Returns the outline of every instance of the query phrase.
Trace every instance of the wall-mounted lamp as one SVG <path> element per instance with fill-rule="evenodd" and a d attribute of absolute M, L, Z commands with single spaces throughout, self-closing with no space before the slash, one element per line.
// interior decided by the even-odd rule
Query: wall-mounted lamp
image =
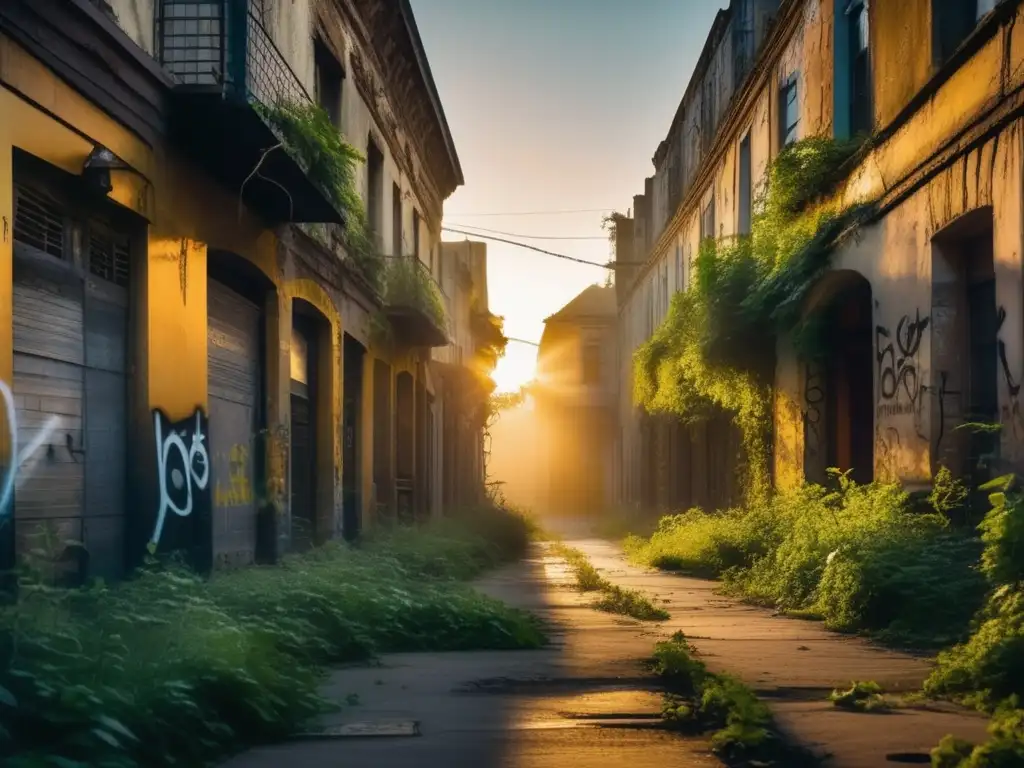
<path fill-rule="evenodd" d="M 107 148 L 97 145 L 92 150 L 83 165 L 82 178 L 90 188 L 107 195 L 112 191 L 111 171 L 126 171 L 138 174 L 133 168 L 121 160 Z"/>

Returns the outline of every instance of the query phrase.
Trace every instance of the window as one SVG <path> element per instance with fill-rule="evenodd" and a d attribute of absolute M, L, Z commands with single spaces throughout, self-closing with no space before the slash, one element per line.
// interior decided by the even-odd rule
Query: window
<path fill-rule="evenodd" d="M 715 120 L 715 79 L 710 70 L 705 76 L 705 80 L 702 87 L 701 114 L 701 122 L 702 146 L 705 153 L 709 150 L 714 140 Z"/>
<path fill-rule="evenodd" d="M 869 15 L 866 3 L 862 0 L 853 0 L 846 9 L 848 25 L 850 61 L 850 135 L 870 132 L 873 124 L 871 97 L 871 74 L 869 52 Z"/>
<path fill-rule="evenodd" d="M 751 138 L 749 130 L 741 141 L 739 147 L 739 169 L 738 214 L 738 234 L 747 235 L 751 233 L 752 201 L 753 194 L 752 183 L 751 156 Z"/>
<path fill-rule="evenodd" d="M 997 0 L 932 0 L 934 60 L 936 65 L 940 65 L 950 58 L 959 46 L 971 33 L 981 18 L 995 7 Z"/>
<path fill-rule="evenodd" d="M 706 238 L 715 238 L 715 203 L 713 192 L 707 204 L 703 210 L 701 215 L 700 230 L 700 236 L 702 242 Z"/>
<path fill-rule="evenodd" d="M 398 184 L 393 184 L 392 193 L 392 224 L 393 230 L 392 255 L 400 257 L 403 245 L 402 206 L 401 191 Z"/>
<path fill-rule="evenodd" d="M 367 212 L 369 224 L 372 231 L 379 234 L 381 225 L 382 214 L 383 180 L 383 154 L 371 136 L 368 138 L 367 161 Z"/>
<path fill-rule="evenodd" d="M 683 251 L 681 243 L 677 240 L 675 252 L 675 285 L 676 291 L 682 291 L 684 288 L 683 257 Z"/>
<path fill-rule="evenodd" d="M 342 86 L 344 78 L 344 72 L 341 65 L 327 46 L 322 40 L 317 39 L 315 43 L 314 57 L 315 65 L 315 81 L 316 101 L 325 111 L 336 128 L 341 129 Z"/>
<path fill-rule="evenodd" d="M 584 384 L 596 384 L 600 382 L 601 378 L 601 349 L 599 345 L 592 342 L 588 342 L 583 346 L 582 365 L 582 380 Z"/>
<path fill-rule="evenodd" d="M 793 73 L 784 83 L 780 91 L 780 146 L 785 146 L 799 139 L 798 131 L 799 125 L 799 109 L 798 86 L 799 77 L 798 73 Z"/>
<path fill-rule="evenodd" d="M 413 254 L 417 262 L 420 258 L 420 216 L 418 210 L 414 208 L 413 211 Z"/>

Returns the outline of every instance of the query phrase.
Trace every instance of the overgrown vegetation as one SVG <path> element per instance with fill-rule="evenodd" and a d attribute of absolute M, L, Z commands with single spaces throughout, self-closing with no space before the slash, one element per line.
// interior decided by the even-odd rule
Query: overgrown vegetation
<path fill-rule="evenodd" d="M 325 111 L 319 105 L 281 102 L 271 106 L 259 104 L 254 106 L 279 137 L 285 149 L 301 162 L 310 178 L 327 196 L 337 210 L 345 214 L 346 222 L 342 238 L 347 255 L 372 287 L 379 292 L 383 287 L 383 261 L 368 222 L 365 209 L 356 184 L 356 168 L 359 163 L 365 162 L 365 157 L 346 141 Z"/>
<path fill-rule="evenodd" d="M 576 579 L 577 588 L 586 592 L 600 592 L 599 599 L 592 605 L 599 610 L 629 616 L 636 619 L 661 621 L 670 618 L 670 613 L 654 605 L 648 597 L 638 590 L 623 588 L 603 578 L 581 551 L 554 541 L 551 545 L 552 552 L 566 561 L 573 572 Z"/>
<path fill-rule="evenodd" d="M 989 741 L 977 747 L 960 743 L 947 736 L 933 754 L 933 765 L 966 768 L 1024 764 L 1024 713 L 1020 703 L 1024 694 L 1024 495 L 1011 475 L 991 481 L 983 490 L 988 490 L 991 507 L 980 525 L 984 547 L 980 566 L 991 588 L 986 601 L 976 616 L 970 637 L 964 642 L 940 654 L 936 668 L 924 685 L 929 695 L 955 698 L 994 714 Z"/>
<path fill-rule="evenodd" d="M 950 527 L 943 515 L 911 512 L 909 496 L 897 485 L 882 484 L 858 485 L 845 475 L 837 475 L 835 491 L 812 484 L 752 500 L 744 507 L 711 514 L 697 509 L 661 519 L 658 530 L 649 538 L 629 537 L 625 543 L 627 553 L 636 563 L 725 580 L 727 589 L 754 602 L 822 619 L 829 628 L 849 632 L 865 631 L 890 643 L 941 646 L 962 638 L 987 589 L 983 577 L 975 568 L 980 552 L 979 542 Z"/>
<path fill-rule="evenodd" d="M 888 710 L 889 706 L 884 697 L 882 688 L 876 683 L 872 681 L 861 682 L 854 681 L 848 690 L 833 690 L 828 699 L 838 708 L 847 709 L 862 712 L 882 712 Z"/>
<path fill-rule="evenodd" d="M 448 331 L 447 311 L 443 298 L 438 287 L 427 270 L 422 265 L 415 256 L 388 258 L 384 278 L 384 302 L 387 306 L 413 309 L 426 315 L 437 328 Z"/>
<path fill-rule="evenodd" d="M 709 237 L 701 246 L 695 265 L 695 278 L 687 291 L 674 294 L 664 323 L 634 355 L 634 400 L 651 413 L 671 413 L 687 421 L 706 419 L 715 409 L 728 413 L 743 433 L 747 485 L 754 494 L 767 492 L 770 385 L 776 335 L 791 332 L 805 356 L 814 356 L 815 323 L 801 317 L 804 297 L 828 265 L 829 254 L 838 239 L 858 221 L 865 209 L 848 209 L 822 199 L 838 180 L 843 164 L 860 144 L 815 137 L 796 142 L 783 149 L 768 170 L 766 185 L 758 201 L 750 235 L 719 243 Z"/>
<path fill-rule="evenodd" d="M 316 691 L 326 664 L 365 658 L 386 651 L 537 647 L 544 639 L 535 619 L 457 583 L 524 551 L 530 536 L 526 521 L 503 510 L 488 507 L 414 531 L 395 531 L 370 540 L 358 548 L 336 543 L 273 567 L 250 568 L 204 580 L 183 568 L 153 563 L 128 584 L 68 591 L 49 587 L 42 573 L 24 574 L 18 603 L 0 609 L 0 756 L 10 768 L 101 766 L 105 768 L 209 764 L 242 746 L 284 738 L 327 707 Z"/>
<path fill-rule="evenodd" d="M 663 718 L 679 728 L 699 732 L 713 731 L 712 748 L 729 763 L 762 764 L 766 761 L 788 766 L 814 765 L 818 762 L 804 750 L 788 745 L 773 725 L 769 709 L 748 687 L 735 678 L 711 673 L 702 662 L 694 657 L 694 652 L 682 632 L 677 632 L 670 640 L 657 643 L 652 668 L 666 683 L 671 691 L 666 697 L 663 707 Z"/>

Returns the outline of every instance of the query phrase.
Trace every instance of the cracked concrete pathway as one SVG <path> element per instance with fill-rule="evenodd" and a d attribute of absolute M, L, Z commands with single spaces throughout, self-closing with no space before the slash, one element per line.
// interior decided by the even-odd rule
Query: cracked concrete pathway
<path fill-rule="evenodd" d="M 829 632 L 819 623 L 777 616 L 771 610 L 754 607 L 716 594 L 717 583 L 630 566 L 617 545 L 581 534 L 566 536 L 567 543 L 583 551 L 598 570 L 613 583 L 642 590 L 673 615 L 664 625 L 666 632 L 683 631 L 711 670 L 737 675 L 770 705 L 779 725 L 795 739 L 817 752 L 833 756 L 825 763 L 831 768 L 876 768 L 904 763 L 918 763 L 946 732 L 975 742 L 985 740 L 987 720 L 975 713 L 940 704 L 898 709 L 882 714 L 866 714 L 835 709 L 825 698 L 834 687 L 848 687 L 851 680 L 877 682 L 889 693 L 918 691 L 930 671 L 931 659 L 884 649 L 863 639 Z"/>
<path fill-rule="evenodd" d="M 470 766 L 482 768 L 601 768 L 625 765 L 635 768 L 699 768 L 719 766 L 704 741 L 657 729 L 662 701 L 656 681 L 643 668 L 655 641 L 667 633 L 662 627 L 595 611 L 588 606 L 592 599 L 571 589 L 573 580 L 560 560 L 546 557 L 538 545 L 528 560 L 495 572 L 475 586 L 505 602 L 534 611 L 552 625 L 550 646 L 542 650 L 522 651 L 387 655 L 377 667 L 354 667 L 335 670 L 325 688 L 326 695 L 340 702 L 359 700 L 324 724 L 330 726 L 346 725 L 366 731 L 418 734 L 298 741 L 245 753 L 228 762 L 224 768 L 339 766 L 352 768 L 410 768 L 414 766 Z"/>

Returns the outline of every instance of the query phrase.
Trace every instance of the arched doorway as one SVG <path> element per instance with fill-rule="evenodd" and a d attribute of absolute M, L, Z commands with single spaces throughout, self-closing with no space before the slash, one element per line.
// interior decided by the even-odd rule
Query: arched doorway
<path fill-rule="evenodd" d="M 870 283 L 860 274 L 850 271 L 831 273 L 819 291 L 816 311 L 823 328 L 820 347 L 814 360 L 805 364 L 804 394 L 805 444 L 805 469 L 807 480 L 825 482 L 829 467 L 848 473 L 854 481 L 862 484 L 872 482 L 874 475 L 874 355 L 872 332 L 872 293 Z"/>

